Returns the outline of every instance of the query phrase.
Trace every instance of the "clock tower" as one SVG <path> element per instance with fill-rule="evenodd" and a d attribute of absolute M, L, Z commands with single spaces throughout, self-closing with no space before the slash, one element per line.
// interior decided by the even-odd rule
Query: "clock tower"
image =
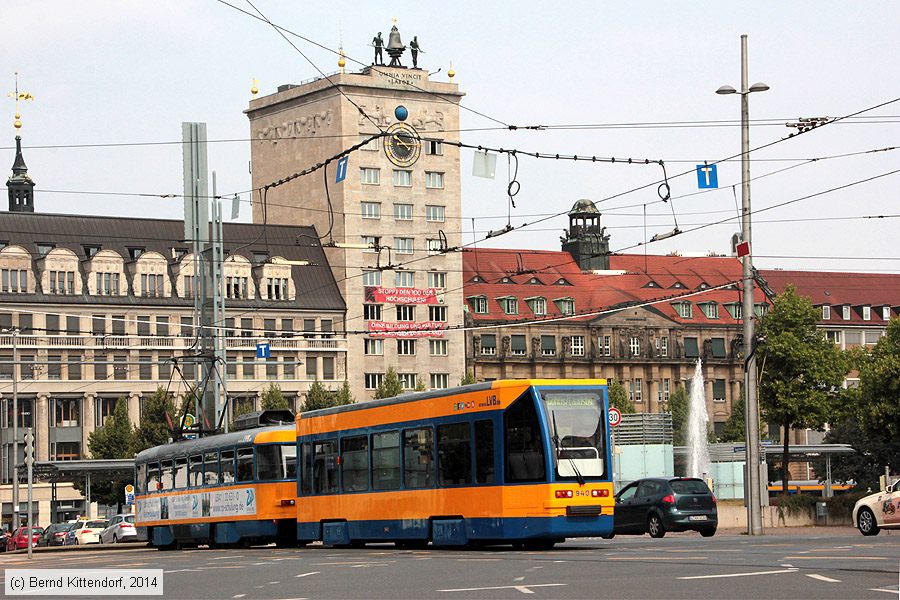
<path fill-rule="evenodd" d="M 348 337 L 347 377 L 356 400 L 369 400 L 390 366 L 409 390 L 422 385 L 428 389 L 457 385 L 464 375 L 465 349 L 463 326 L 462 262 L 460 253 L 444 250 L 461 245 L 460 151 L 443 140 L 458 140 L 460 92 L 449 71 L 449 81 L 432 80 L 427 70 L 403 67 L 400 35 L 395 27 L 386 46 L 393 66 L 374 64 L 351 73 L 341 52 L 338 73 L 297 85 L 280 85 L 274 93 L 251 100 L 246 113 L 250 119 L 252 180 L 254 190 L 309 168 L 369 139 L 365 145 L 349 153 L 343 181 L 337 182 L 338 160 L 331 161 L 327 167 L 253 195 L 253 218 L 256 223 L 315 225 L 320 239 L 298 238 L 296 244 L 322 244 L 346 304 L 346 319 L 332 335 Z M 327 332 L 305 333 L 302 343 L 327 343 Z M 297 368 L 298 377 L 323 379 L 314 365 Z M 337 389 L 344 381 L 322 381 L 328 388 Z"/>

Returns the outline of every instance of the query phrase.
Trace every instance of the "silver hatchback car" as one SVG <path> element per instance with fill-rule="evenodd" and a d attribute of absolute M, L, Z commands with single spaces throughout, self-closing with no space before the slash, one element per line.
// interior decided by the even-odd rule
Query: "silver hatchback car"
<path fill-rule="evenodd" d="M 137 532 L 134 525 L 135 517 L 132 513 L 114 515 L 109 521 L 107 527 L 100 532 L 99 537 L 100 544 L 137 541 Z"/>

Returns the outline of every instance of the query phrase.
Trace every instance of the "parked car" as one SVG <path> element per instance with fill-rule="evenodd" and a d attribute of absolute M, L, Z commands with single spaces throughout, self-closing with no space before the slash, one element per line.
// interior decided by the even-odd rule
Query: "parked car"
<path fill-rule="evenodd" d="M 73 524 L 71 529 L 67 532 L 66 545 L 80 545 L 94 543 L 99 543 L 99 534 L 106 526 L 107 520 L 78 520 Z"/>
<path fill-rule="evenodd" d="M 6 552 L 7 542 L 9 536 L 8 532 L 4 529 L 0 531 L 0 552 Z"/>
<path fill-rule="evenodd" d="M 24 549 L 28 548 L 29 540 L 29 536 L 31 545 L 35 546 L 39 537 L 43 531 L 43 528 L 39 527 L 32 527 L 30 537 L 27 533 L 28 527 L 18 527 L 8 539 L 6 546 L 7 551 L 11 551 L 19 549 Z"/>
<path fill-rule="evenodd" d="M 65 545 L 66 537 L 68 531 L 72 525 L 68 523 L 59 523 L 57 524 L 52 524 L 44 530 L 38 539 L 37 546 L 58 546 Z"/>
<path fill-rule="evenodd" d="M 714 536 L 717 526 L 717 514 L 716 499 L 704 481 L 694 478 L 648 478 L 634 481 L 617 493 L 614 515 L 614 534 L 640 534 L 649 533 L 651 537 L 661 538 L 669 531 L 698 531 L 704 537 Z"/>
<path fill-rule="evenodd" d="M 881 529 L 900 529 L 900 480 L 888 486 L 886 490 L 863 497 L 855 504 L 852 515 L 853 521 L 862 535 L 867 536 L 877 535 Z"/>
<path fill-rule="evenodd" d="M 137 541 L 137 532 L 134 525 L 135 517 L 132 513 L 114 515 L 109 521 L 106 528 L 100 532 L 99 537 L 100 543 L 115 543 L 127 541 Z"/>

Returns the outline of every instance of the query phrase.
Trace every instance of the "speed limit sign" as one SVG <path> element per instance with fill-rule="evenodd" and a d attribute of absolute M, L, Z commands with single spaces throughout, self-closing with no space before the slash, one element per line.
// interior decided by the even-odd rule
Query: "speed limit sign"
<path fill-rule="evenodd" d="M 621 421 L 621 414 L 620 410 L 614 407 L 610 407 L 608 414 L 608 422 L 611 427 L 615 427 L 619 425 Z"/>

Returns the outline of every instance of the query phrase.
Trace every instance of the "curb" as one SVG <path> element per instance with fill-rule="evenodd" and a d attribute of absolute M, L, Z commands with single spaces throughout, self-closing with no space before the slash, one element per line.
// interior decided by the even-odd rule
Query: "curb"
<path fill-rule="evenodd" d="M 91 544 L 60 546 L 53 546 L 35 547 L 31 549 L 33 553 L 72 552 L 98 550 L 105 550 L 114 551 L 138 549 L 150 546 L 148 542 L 123 542 L 114 544 Z M 27 554 L 27 548 L 4 552 L 7 555 L 18 555 Z"/>

